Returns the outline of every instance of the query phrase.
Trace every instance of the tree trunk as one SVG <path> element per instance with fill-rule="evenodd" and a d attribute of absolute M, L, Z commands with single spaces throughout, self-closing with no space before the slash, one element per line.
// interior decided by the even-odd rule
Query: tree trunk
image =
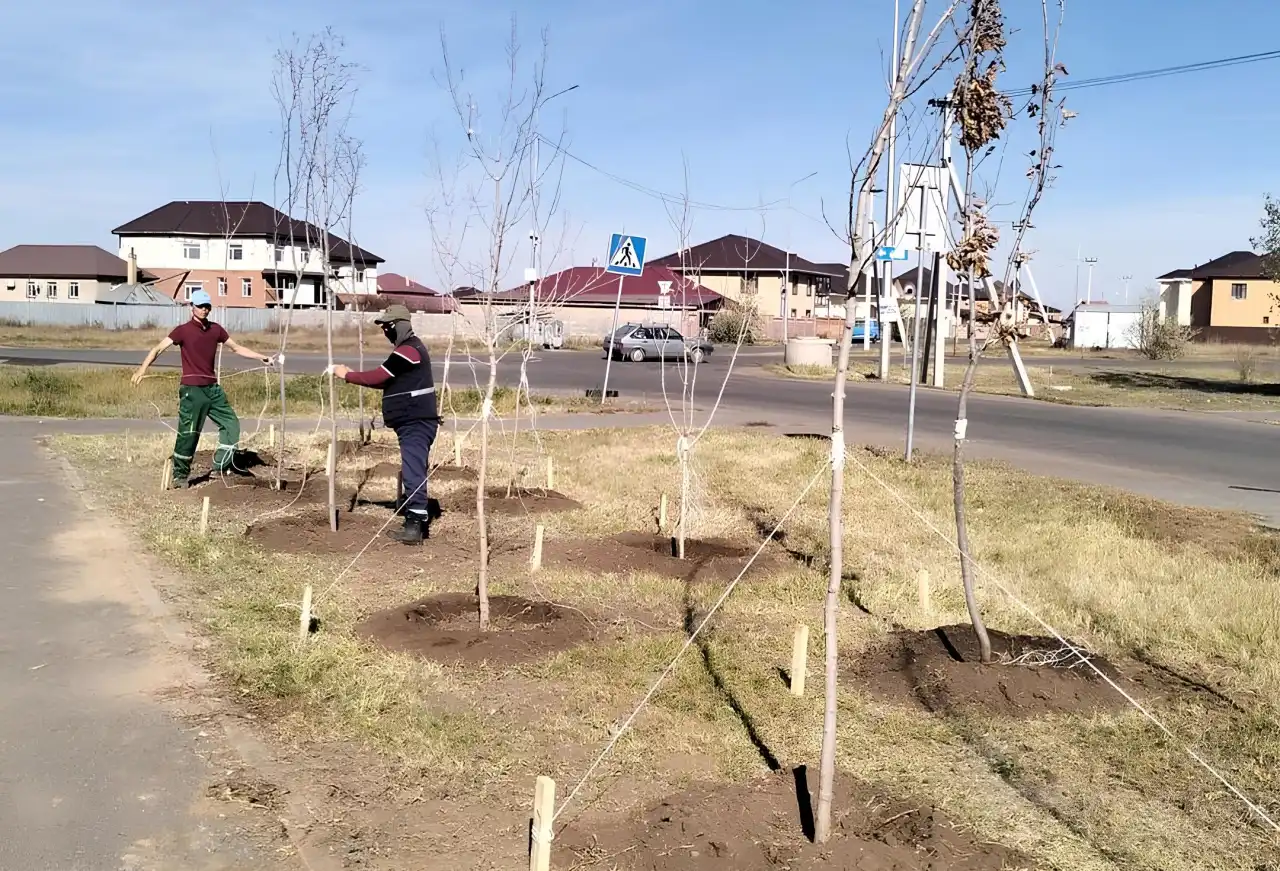
<path fill-rule="evenodd" d="M 956 430 L 953 451 L 952 473 L 953 477 L 953 499 L 964 596 L 970 619 L 979 642 L 982 663 L 987 664 L 992 660 L 991 644 L 974 592 L 973 571 L 966 517 L 965 471 L 963 449 L 967 426 L 967 402 L 974 383 L 978 364 L 982 349 L 975 341 L 970 343 L 969 359 L 959 395 L 956 419 Z M 969 277 L 971 283 L 974 275 L 970 270 Z"/>
<path fill-rule="evenodd" d="M 679 440 L 678 445 L 681 473 L 681 503 L 677 534 L 677 557 L 682 560 L 686 558 L 686 544 L 688 509 L 690 485 L 689 450 L 687 437 L 682 435 Z"/>
<path fill-rule="evenodd" d="M 331 447 L 334 458 L 334 463 L 327 480 L 329 524 L 332 532 L 336 532 L 338 527 L 337 520 L 335 483 L 337 460 L 336 392 L 336 378 L 330 371 L 329 380 L 329 400 L 331 421 L 330 425 Z M 324 266 L 326 273 L 322 283 L 327 297 L 326 320 L 326 335 L 328 362 L 331 368 L 333 364 L 333 295 L 329 287 L 327 271 L 329 267 L 327 246 Z"/>
<path fill-rule="evenodd" d="M 479 567 L 477 589 L 480 629 L 488 629 L 490 621 L 490 607 L 488 591 L 489 541 L 485 508 L 490 427 L 489 422 L 496 382 L 497 366 L 495 343 L 491 332 L 489 340 L 489 374 L 481 410 L 480 456 L 477 477 L 476 501 L 479 530 Z"/>
<path fill-rule="evenodd" d="M 366 429 L 364 390 L 359 390 L 358 394 L 359 412 L 359 442 L 366 445 L 371 437 L 371 426 L 367 432 Z M 363 371 L 365 362 L 363 342 L 364 332 L 363 328 L 364 322 L 364 308 L 361 304 L 357 310 L 358 356 L 358 369 Z"/>

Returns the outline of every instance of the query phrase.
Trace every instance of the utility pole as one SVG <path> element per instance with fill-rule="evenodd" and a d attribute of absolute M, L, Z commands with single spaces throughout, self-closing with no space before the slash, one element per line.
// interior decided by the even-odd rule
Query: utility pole
<path fill-rule="evenodd" d="M 785 354 L 785 347 L 789 339 L 789 321 L 788 317 L 789 309 L 790 267 L 791 252 L 788 247 L 785 258 L 784 276 L 781 291 L 783 330 L 783 334 L 784 356 Z"/>
<path fill-rule="evenodd" d="M 1087 278 L 1086 303 L 1092 303 L 1092 285 L 1093 267 L 1099 260 L 1095 257 L 1088 257 L 1083 260 L 1088 265 Z"/>
<path fill-rule="evenodd" d="M 1127 306 L 1129 302 L 1129 283 L 1133 277 L 1131 273 L 1121 276 L 1124 283 L 1124 302 Z"/>
<path fill-rule="evenodd" d="M 897 111 L 889 121 L 889 135 L 887 149 L 885 196 L 885 245 L 891 244 L 897 209 L 895 185 L 897 172 L 896 159 L 896 126 Z M 878 373 L 881 383 L 888 381 L 890 366 L 890 347 L 894 325 L 885 320 L 883 306 L 879 306 L 880 346 Z M 900 0 L 895 0 L 894 7 L 890 77 L 891 89 L 897 85 L 899 60 Z M 881 270 L 879 293 L 881 299 L 888 298 L 892 292 L 893 260 L 884 264 Z M 901 314 L 899 309 L 899 323 L 901 326 Z"/>

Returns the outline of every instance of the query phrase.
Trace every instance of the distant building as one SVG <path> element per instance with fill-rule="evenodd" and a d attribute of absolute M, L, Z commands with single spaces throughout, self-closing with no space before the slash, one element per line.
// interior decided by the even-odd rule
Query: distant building
<path fill-rule="evenodd" d="M 843 304 L 847 283 L 848 269 L 834 264 L 819 265 L 800 256 L 756 239 L 731 234 L 650 261 L 649 266 L 661 266 L 689 277 L 726 298 L 755 308 L 764 317 L 802 319 L 823 315 L 832 305 L 833 295 Z"/>
<path fill-rule="evenodd" d="M 93 303 L 114 286 L 138 281 L 139 275 L 131 275 L 129 263 L 98 246 L 90 245 L 19 245 L 0 253 L 0 300 L 13 301 L 29 300 L 56 303 Z M 141 280 L 150 280 L 155 277 L 142 271 Z"/>
<path fill-rule="evenodd" d="M 342 296 L 344 304 L 366 310 L 382 310 L 392 304 L 403 304 L 410 312 L 439 313 L 448 313 L 458 310 L 458 301 L 451 296 L 421 284 L 393 271 L 377 275 L 377 293 L 374 297 L 356 295 Z"/>
<path fill-rule="evenodd" d="M 156 276 L 157 289 L 182 302 L 198 289 L 209 293 L 216 305 L 242 307 L 320 307 L 326 304 L 323 291 L 326 265 L 322 262 L 327 235 L 314 225 L 293 219 L 261 201 L 173 201 L 114 229 L 122 258 L 134 254 L 140 267 Z M 327 237 L 331 286 L 336 294 L 375 294 L 378 267 L 383 259 L 331 233 Z"/>
<path fill-rule="evenodd" d="M 1261 343 L 1272 341 L 1280 324 L 1280 284 L 1265 275 L 1263 257 L 1249 251 L 1235 251 L 1190 269 L 1177 269 L 1158 277 L 1162 291 L 1157 305 L 1162 316 L 1174 319 L 1180 324 L 1196 329 L 1198 340 L 1212 339 L 1232 342 Z"/>

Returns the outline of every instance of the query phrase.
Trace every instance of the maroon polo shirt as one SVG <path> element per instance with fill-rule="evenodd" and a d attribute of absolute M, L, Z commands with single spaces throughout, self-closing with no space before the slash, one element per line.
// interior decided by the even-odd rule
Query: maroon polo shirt
<path fill-rule="evenodd" d="M 217 383 L 216 370 L 216 357 L 218 345 L 229 340 L 229 334 L 221 325 L 207 320 L 204 328 L 196 319 L 192 318 L 172 331 L 168 337 L 181 350 L 181 384 L 191 386 L 210 386 Z"/>

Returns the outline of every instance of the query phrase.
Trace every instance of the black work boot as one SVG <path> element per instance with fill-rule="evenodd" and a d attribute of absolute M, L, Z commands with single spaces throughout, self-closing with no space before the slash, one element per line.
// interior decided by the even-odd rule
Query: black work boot
<path fill-rule="evenodd" d="M 391 539 L 406 545 L 421 545 L 426 535 L 426 518 L 416 512 L 406 513 L 403 528 L 387 533 Z"/>

